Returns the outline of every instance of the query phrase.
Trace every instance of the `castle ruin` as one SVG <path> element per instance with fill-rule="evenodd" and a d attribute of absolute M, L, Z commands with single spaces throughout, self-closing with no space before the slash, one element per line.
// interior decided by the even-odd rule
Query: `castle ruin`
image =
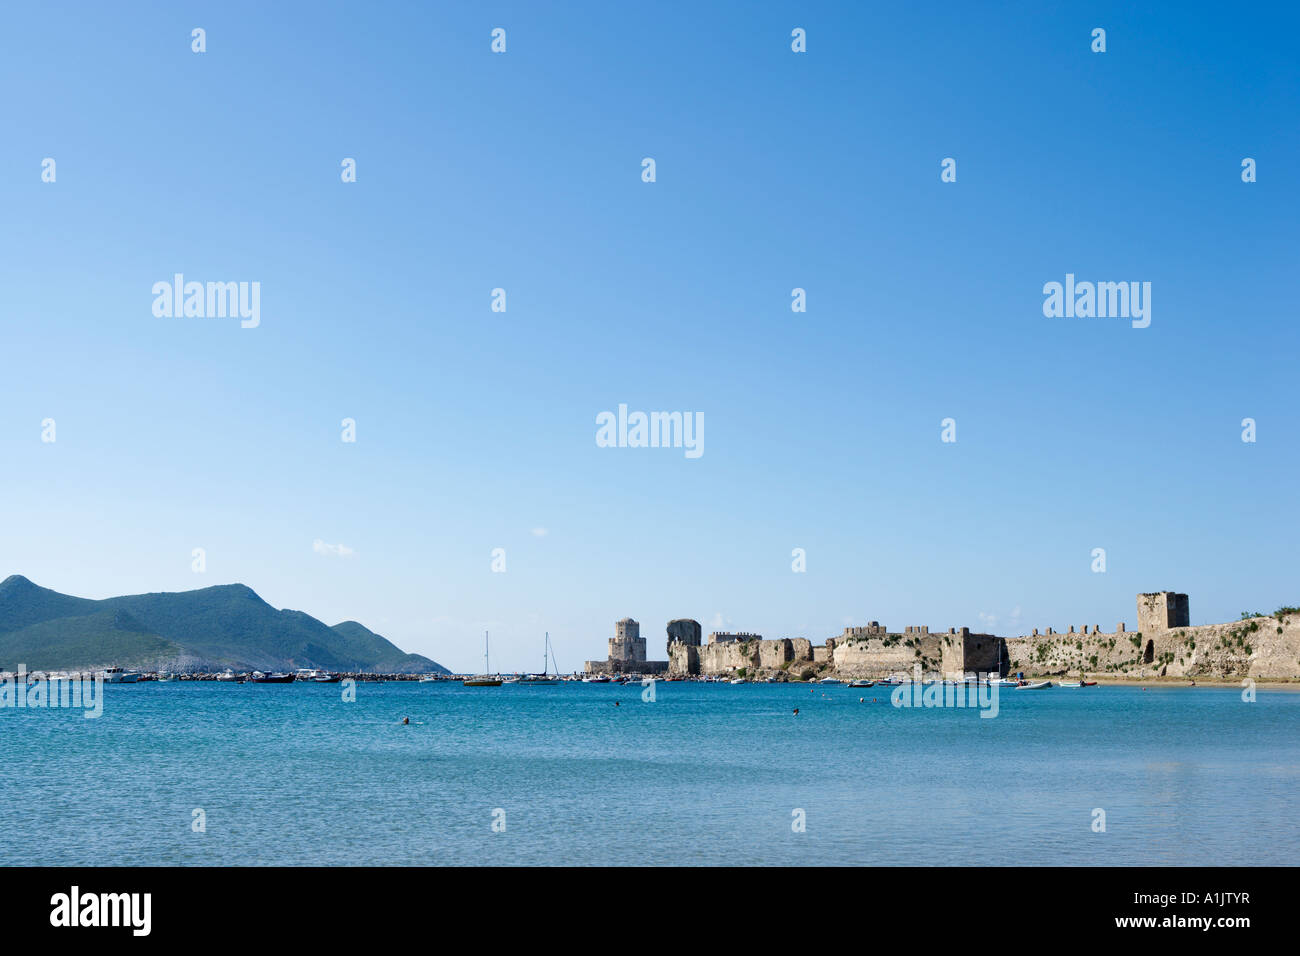
<path fill-rule="evenodd" d="M 615 636 L 608 640 L 608 658 L 604 661 L 585 661 L 585 671 L 589 674 L 640 674 L 644 675 L 664 673 L 668 670 L 668 661 L 647 661 L 647 640 L 640 636 L 639 622 L 627 617 L 615 622 Z"/>

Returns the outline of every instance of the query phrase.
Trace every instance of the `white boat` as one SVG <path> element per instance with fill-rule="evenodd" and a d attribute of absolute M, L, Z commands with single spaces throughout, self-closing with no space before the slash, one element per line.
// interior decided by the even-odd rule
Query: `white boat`
<path fill-rule="evenodd" d="M 1053 686 L 1053 682 L 1048 680 L 1033 683 L 1027 682 L 1017 685 L 1017 689 L 1021 690 L 1044 689 L 1049 688 Z"/>
<path fill-rule="evenodd" d="M 223 682 L 236 682 L 238 679 L 233 670 L 227 669 L 226 671 L 216 676 L 216 681 Z"/>
<path fill-rule="evenodd" d="M 845 681 L 832 677 L 826 677 L 828 678 L 823 678 L 818 681 L 819 684 L 828 685 L 843 685 Z"/>
<path fill-rule="evenodd" d="M 875 686 L 876 682 L 875 680 L 860 679 L 850 682 L 849 687 L 867 688 Z"/>
<path fill-rule="evenodd" d="M 103 679 L 105 683 L 115 684 L 120 683 L 133 683 L 138 682 L 141 676 L 140 672 L 129 672 L 118 666 L 114 666 L 105 669 L 103 673 Z"/>
<path fill-rule="evenodd" d="M 421 683 L 432 682 L 436 682 L 438 678 L 433 675 L 426 675 L 420 677 L 418 682 Z"/>
<path fill-rule="evenodd" d="M 735 678 L 730 680 L 730 684 L 736 685 L 737 684 L 744 684 L 748 682 L 743 678 Z"/>

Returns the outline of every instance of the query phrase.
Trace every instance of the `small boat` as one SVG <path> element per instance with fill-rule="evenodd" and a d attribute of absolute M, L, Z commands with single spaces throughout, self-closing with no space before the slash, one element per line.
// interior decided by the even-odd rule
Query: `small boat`
<path fill-rule="evenodd" d="M 157 682 L 169 682 L 173 680 L 173 676 L 167 672 L 159 672 L 156 678 Z"/>
<path fill-rule="evenodd" d="M 433 675 L 424 675 L 419 678 L 419 683 L 434 682 L 438 680 L 437 676 Z"/>
<path fill-rule="evenodd" d="M 1065 687 L 1085 687 L 1096 686 L 1096 681 L 1078 681 L 1076 682 L 1060 682 L 1058 686 Z"/>
<path fill-rule="evenodd" d="M 502 685 L 502 680 L 498 677 L 491 676 L 488 637 L 488 633 L 485 629 L 485 673 L 462 681 L 464 687 L 498 687 Z"/>
<path fill-rule="evenodd" d="M 120 683 L 135 683 L 139 681 L 141 676 L 140 672 L 129 672 L 118 666 L 114 666 L 105 669 L 103 673 L 103 679 L 105 683 L 115 684 Z"/>
<path fill-rule="evenodd" d="M 292 683 L 295 679 L 294 674 L 280 673 L 265 674 L 259 671 L 254 671 L 250 679 L 254 683 Z"/>
<path fill-rule="evenodd" d="M 748 682 L 743 678 L 738 678 L 730 679 L 730 684 L 734 685 L 739 684 L 744 684 Z"/>
<path fill-rule="evenodd" d="M 235 682 L 239 679 L 231 669 L 227 669 L 226 671 L 217 675 L 215 680 L 219 682 Z"/>
<path fill-rule="evenodd" d="M 824 685 L 843 685 L 845 681 L 832 677 L 819 679 L 818 683 Z"/>
<path fill-rule="evenodd" d="M 320 683 L 336 683 L 341 682 L 341 677 L 340 675 L 323 672 L 313 679 L 313 682 Z"/>
<path fill-rule="evenodd" d="M 582 682 L 587 683 L 611 683 L 611 678 L 607 676 L 594 676 L 592 677 L 586 677 L 582 679 Z"/>
<path fill-rule="evenodd" d="M 1053 682 L 1048 680 L 1031 683 L 1027 681 L 1019 683 L 1016 689 L 1024 690 L 1041 689 L 1049 688 L 1053 686 Z"/>
<path fill-rule="evenodd" d="M 876 682 L 875 680 L 858 679 L 849 683 L 849 687 L 867 688 L 875 686 Z"/>

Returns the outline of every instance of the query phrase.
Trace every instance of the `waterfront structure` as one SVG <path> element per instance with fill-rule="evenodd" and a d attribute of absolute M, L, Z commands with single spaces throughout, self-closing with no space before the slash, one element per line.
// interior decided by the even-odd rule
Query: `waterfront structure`
<path fill-rule="evenodd" d="M 1150 635 L 1175 628 L 1190 626 L 1188 597 L 1186 594 L 1167 591 L 1138 594 L 1137 599 L 1138 631 Z"/>
<path fill-rule="evenodd" d="M 590 674 L 631 674 L 651 675 L 668 672 L 668 661 L 647 661 L 646 639 L 640 636 L 639 622 L 627 617 L 615 622 L 615 637 L 608 639 L 608 656 L 606 661 L 585 661 L 585 673 Z"/>

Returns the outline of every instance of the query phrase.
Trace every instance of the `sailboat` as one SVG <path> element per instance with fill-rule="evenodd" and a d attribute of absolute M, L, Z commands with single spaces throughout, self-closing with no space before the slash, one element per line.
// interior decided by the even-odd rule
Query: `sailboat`
<path fill-rule="evenodd" d="M 545 632 L 544 642 L 544 668 L 541 674 L 524 675 L 511 683 L 539 686 L 558 686 L 561 682 L 558 672 L 558 663 L 556 667 L 556 675 L 549 674 L 549 665 L 554 662 L 553 653 L 549 643 L 549 632 Z"/>
<path fill-rule="evenodd" d="M 464 680 L 462 686 L 472 687 L 485 686 L 496 687 L 501 686 L 502 682 L 500 678 L 490 676 L 490 664 L 488 638 L 488 633 L 485 629 L 485 674 Z"/>

